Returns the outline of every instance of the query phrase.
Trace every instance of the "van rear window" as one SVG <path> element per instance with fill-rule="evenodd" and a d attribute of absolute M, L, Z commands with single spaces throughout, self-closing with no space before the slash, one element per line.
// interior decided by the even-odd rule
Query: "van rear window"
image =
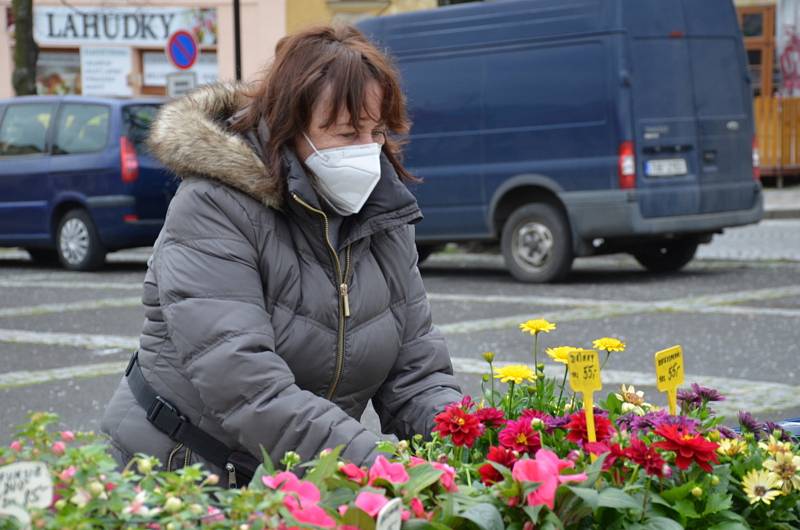
<path fill-rule="evenodd" d="M 633 79 L 632 83 L 635 96 L 635 106 L 638 119 L 659 118 L 682 118 L 694 116 L 688 49 L 685 39 L 660 39 L 635 39 L 631 47 L 633 62 Z"/>
<path fill-rule="evenodd" d="M 138 153 L 146 151 L 146 141 L 150 127 L 159 109 L 159 105 L 149 104 L 144 105 L 128 105 L 122 108 L 123 116 L 123 133 L 134 145 Z"/>
<path fill-rule="evenodd" d="M 695 38 L 690 39 L 690 53 L 692 60 L 697 112 L 700 117 L 714 117 L 739 116 L 745 114 L 744 95 L 744 84 L 745 72 L 738 45 L 733 38 Z"/>

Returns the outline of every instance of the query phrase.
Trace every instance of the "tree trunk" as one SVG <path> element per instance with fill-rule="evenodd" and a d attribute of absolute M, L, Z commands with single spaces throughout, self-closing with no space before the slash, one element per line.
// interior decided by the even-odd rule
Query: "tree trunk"
<path fill-rule="evenodd" d="M 15 23 L 15 33 L 14 67 L 12 82 L 17 95 L 23 95 L 36 94 L 36 65 L 39 52 L 39 48 L 33 37 L 33 0 L 13 0 L 12 7 Z"/>

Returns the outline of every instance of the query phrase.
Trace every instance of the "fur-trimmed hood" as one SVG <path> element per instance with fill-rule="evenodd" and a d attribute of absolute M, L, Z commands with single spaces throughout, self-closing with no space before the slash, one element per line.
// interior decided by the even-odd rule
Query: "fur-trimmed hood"
<path fill-rule="evenodd" d="M 245 85 L 240 83 L 218 83 L 202 87 L 185 96 L 163 105 L 151 127 L 148 142 L 149 151 L 170 170 L 180 177 L 188 175 L 200 175 L 211 178 L 238 189 L 270 207 L 280 207 L 283 198 L 275 194 L 275 179 L 251 144 L 241 135 L 226 129 L 225 120 L 248 103 L 243 91 Z"/>

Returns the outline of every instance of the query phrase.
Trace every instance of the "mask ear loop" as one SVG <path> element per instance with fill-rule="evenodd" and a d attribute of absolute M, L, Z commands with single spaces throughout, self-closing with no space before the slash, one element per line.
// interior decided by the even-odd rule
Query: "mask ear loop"
<path fill-rule="evenodd" d="M 328 159 L 323 155 L 323 154 L 319 152 L 313 143 L 304 131 L 303 134 L 304 137 L 317 155 L 326 160 Z"/>

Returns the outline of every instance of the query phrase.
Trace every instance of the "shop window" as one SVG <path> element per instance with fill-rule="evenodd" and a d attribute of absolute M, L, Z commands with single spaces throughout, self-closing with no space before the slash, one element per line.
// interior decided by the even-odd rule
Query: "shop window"
<path fill-rule="evenodd" d="M 44 153 L 46 148 L 46 138 L 53 111 L 53 104 L 22 104 L 10 105 L 6 111 L 0 129 L 0 156 L 18 156 Z"/>
<path fill-rule="evenodd" d="M 744 37 L 762 37 L 764 34 L 764 13 L 746 13 L 742 15 L 742 30 Z"/>
<path fill-rule="evenodd" d="M 108 140 L 110 111 L 109 107 L 104 105 L 76 104 L 65 104 L 62 108 L 56 126 L 56 137 L 53 150 L 54 154 L 73 154 L 97 152 L 104 148 Z"/>
<path fill-rule="evenodd" d="M 37 94 L 45 95 L 81 94 L 80 55 L 78 51 L 40 51 L 36 65 L 36 78 Z"/>

